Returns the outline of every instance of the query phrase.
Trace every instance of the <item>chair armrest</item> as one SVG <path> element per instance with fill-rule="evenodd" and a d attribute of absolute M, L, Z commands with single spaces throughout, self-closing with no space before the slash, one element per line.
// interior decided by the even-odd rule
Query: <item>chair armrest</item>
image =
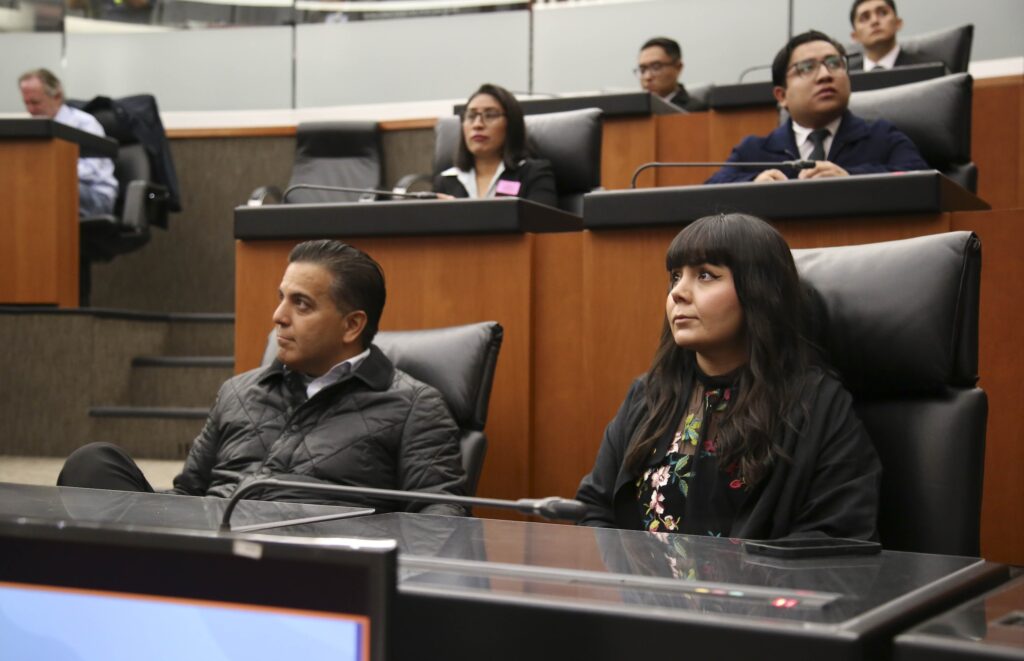
<path fill-rule="evenodd" d="M 163 219 L 163 226 L 166 226 L 167 204 L 169 197 L 168 189 L 164 186 L 143 180 L 134 180 L 129 182 L 125 193 L 121 219 L 122 228 L 137 234 L 143 234 L 147 232 L 150 224 L 161 224 L 159 219 Z"/>
<path fill-rule="evenodd" d="M 247 202 L 247 206 L 262 206 L 266 204 L 281 204 L 282 192 L 277 186 L 263 186 L 254 190 Z"/>

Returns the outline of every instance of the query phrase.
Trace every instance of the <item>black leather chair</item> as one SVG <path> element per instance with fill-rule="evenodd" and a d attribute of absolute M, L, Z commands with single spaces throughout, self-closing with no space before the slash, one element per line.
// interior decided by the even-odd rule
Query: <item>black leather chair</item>
<path fill-rule="evenodd" d="M 378 123 L 369 121 L 300 122 L 296 130 L 296 151 L 289 188 L 300 184 L 368 189 L 380 189 L 383 175 L 381 140 Z M 287 200 L 282 200 L 282 192 L 274 186 L 265 186 L 254 190 L 247 204 L 254 206 L 284 202 L 292 203 L 345 202 L 357 201 L 361 199 L 374 199 L 374 195 L 309 189 L 296 189 L 287 194 Z"/>
<path fill-rule="evenodd" d="M 955 28 L 946 29 L 910 37 L 901 37 L 898 42 L 902 51 L 913 57 L 915 61 L 923 63 L 930 62 L 942 62 L 950 73 L 967 73 L 970 61 L 974 28 L 972 23 Z M 851 52 L 851 67 L 863 68 L 857 64 L 863 57 L 862 52 Z"/>
<path fill-rule="evenodd" d="M 969 74 L 960 73 L 930 80 L 883 89 L 851 93 L 849 109 L 855 114 L 867 120 L 885 118 L 906 134 L 915 144 L 928 164 L 971 192 L 977 191 L 977 167 L 971 160 L 972 93 L 973 81 Z"/>
<path fill-rule="evenodd" d="M 139 249 L 149 241 L 151 225 L 167 228 L 170 199 L 167 187 L 154 182 L 151 158 L 144 145 L 140 143 L 131 125 L 111 107 L 91 111 L 103 127 L 107 136 L 119 141 L 118 153 L 114 161 L 114 175 L 118 182 L 119 188 L 113 213 L 81 217 L 79 221 L 80 235 L 80 305 L 89 306 L 91 284 L 91 263 L 96 262 L 108 262 L 117 256 Z"/>
<path fill-rule="evenodd" d="M 816 339 L 855 398 L 856 409 L 879 453 L 883 467 L 879 528 L 882 544 L 888 549 L 932 553 L 977 556 L 980 550 L 980 520 L 988 397 L 976 385 L 978 378 L 978 314 L 981 258 L 979 238 L 968 232 L 955 232 L 898 241 L 856 246 L 792 251 L 802 278 L 809 285 L 817 305 Z"/>
<path fill-rule="evenodd" d="M 582 215 L 582 196 L 600 187 L 601 172 L 602 114 L 599 109 L 589 108 L 563 112 L 527 115 L 525 121 L 529 148 L 536 157 L 549 160 L 553 169 L 559 196 L 558 207 L 563 210 Z M 461 118 L 454 115 L 439 120 L 435 128 L 434 176 L 454 165 L 455 152 L 461 137 Z M 408 186 L 411 179 L 399 181 L 399 187 Z"/>
<path fill-rule="evenodd" d="M 407 331 L 380 331 L 373 340 L 397 368 L 440 391 L 460 430 L 460 443 L 463 466 L 467 473 L 466 495 L 475 495 L 488 445 L 484 431 L 497 359 L 504 332 L 500 324 L 491 321 L 452 327 Z M 261 363 L 269 366 L 276 354 L 276 331 L 272 331 Z"/>

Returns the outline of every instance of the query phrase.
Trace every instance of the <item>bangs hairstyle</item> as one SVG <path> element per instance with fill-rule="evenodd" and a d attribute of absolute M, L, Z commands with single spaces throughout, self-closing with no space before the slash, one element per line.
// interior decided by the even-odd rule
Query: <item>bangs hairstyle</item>
<path fill-rule="evenodd" d="M 482 94 L 490 95 L 497 101 L 505 116 L 506 122 L 505 140 L 502 151 L 502 159 L 506 169 L 515 169 L 522 160 L 529 157 L 523 111 L 519 103 L 513 94 L 504 88 L 493 84 L 484 84 L 468 98 L 462 118 L 463 122 L 460 126 L 460 138 L 457 144 L 454 161 L 456 166 L 463 171 L 468 171 L 474 168 L 475 160 L 466 143 L 463 130 L 465 113 L 473 99 Z"/>
<path fill-rule="evenodd" d="M 749 360 L 738 372 L 736 401 L 727 410 L 720 424 L 718 442 L 721 467 L 736 462 L 746 483 L 752 488 L 767 474 L 779 453 L 774 445 L 797 401 L 797 384 L 811 362 L 813 353 L 804 335 L 804 294 L 789 246 L 773 227 L 756 217 L 740 214 L 705 216 L 682 230 L 673 240 L 666 255 L 667 271 L 706 263 L 729 268 L 743 313 L 743 324 Z M 641 471 L 659 439 L 668 434 L 684 412 L 692 382 L 684 378 L 696 368 L 696 352 L 676 345 L 668 320 L 664 320 L 660 343 L 646 377 L 645 399 L 646 413 L 628 447 L 624 462 L 631 471 Z"/>

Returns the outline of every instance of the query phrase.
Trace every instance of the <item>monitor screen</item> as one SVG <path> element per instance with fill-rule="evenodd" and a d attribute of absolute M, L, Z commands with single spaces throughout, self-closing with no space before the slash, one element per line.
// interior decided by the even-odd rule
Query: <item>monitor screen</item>
<path fill-rule="evenodd" d="M 378 661 L 385 656 L 387 617 L 395 586 L 395 548 L 390 540 L 295 539 L 208 533 L 126 530 L 107 527 L 61 527 L 50 523 L 0 522 L 0 661 L 29 658 L 64 659 L 230 659 L 249 660 L 274 659 Z"/>

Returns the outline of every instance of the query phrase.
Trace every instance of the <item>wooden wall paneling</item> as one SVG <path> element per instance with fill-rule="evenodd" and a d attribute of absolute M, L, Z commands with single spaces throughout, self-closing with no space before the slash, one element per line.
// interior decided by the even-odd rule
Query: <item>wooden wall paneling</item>
<path fill-rule="evenodd" d="M 696 162 L 709 160 L 709 136 L 710 112 L 656 116 L 657 147 L 656 160 L 663 162 Z M 656 177 L 657 186 L 673 186 L 701 184 L 714 172 L 714 168 L 661 168 L 650 174 L 645 173 L 640 176 L 644 178 Z"/>
<path fill-rule="evenodd" d="M 1024 86 L 1024 76 L 1014 76 L 1003 78 L 975 80 L 972 107 L 972 158 L 979 168 L 978 194 L 996 209 L 1014 208 L 1022 205 L 1021 191 L 1024 180 L 1024 166 L 1021 161 L 1024 147 L 1024 109 L 1022 105 L 1022 90 Z M 1020 145 L 1022 149 L 1014 149 L 1012 145 Z"/>
<path fill-rule="evenodd" d="M 531 284 L 534 320 L 531 335 L 531 355 L 534 377 L 531 387 L 532 408 L 534 415 L 531 433 L 530 497 L 556 496 L 571 497 L 575 494 L 572 471 L 566 471 L 566 462 L 578 466 L 591 451 L 591 446 L 583 431 L 587 421 L 585 399 L 581 393 L 586 381 L 582 368 L 585 339 L 596 330 L 584 324 L 583 313 L 582 272 L 583 232 L 535 235 L 535 278 Z"/>
<path fill-rule="evenodd" d="M 950 231 L 950 215 L 946 213 L 930 214 L 878 217 L 856 217 L 836 219 L 808 220 L 780 220 L 771 222 L 784 236 L 792 249 L 852 245 L 897 240 Z"/>
<path fill-rule="evenodd" d="M 78 148 L 76 144 L 60 140 L 28 140 L 6 139 L 0 142 L 0 223 L 5 237 L 0 243 L 0 303 L 19 304 L 48 304 L 74 308 L 78 303 L 78 271 L 79 257 L 77 164 Z"/>
<path fill-rule="evenodd" d="M 721 111 L 710 111 L 709 156 L 711 160 L 722 161 L 727 159 L 735 145 L 749 135 L 766 135 L 778 127 L 778 112 L 774 106 L 761 106 L 752 108 Z"/>
<path fill-rule="evenodd" d="M 582 429 L 581 456 L 565 458 L 563 482 L 577 487 L 580 479 L 591 470 L 606 426 L 614 416 L 634 379 L 647 370 L 657 346 L 663 323 L 668 281 L 664 261 L 668 245 L 680 228 L 585 231 L 583 261 L 584 327 L 588 330 L 584 338 L 583 377 L 587 423 Z"/>
<path fill-rule="evenodd" d="M 656 154 L 656 124 L 650 116 L 636 118 L 632 117 L 605 118 L 603 122 L 601 163 L 601 186 L 608 190 L 629 188 L 632 174 L 639 165 L 655 160 Z"/>
<path fill-rule="evenodd" d="M 1024 323 L 1024 307 L 1020 304 L 1024 285 L 1024 209 L 953 213 L 951 229 L 974 231 L 982 241 L 982 265 L 979 340 L 979 385 L 988 393 L 989 411 L 986 440 L 985 477 L 982 518 L 982 556 L 990 560 L 1019 565 L 1024 564 L 1024 462 L 1024 416 L 1020 413 L 1024 400 L 1024 344 L 1021 340 Z"/>

